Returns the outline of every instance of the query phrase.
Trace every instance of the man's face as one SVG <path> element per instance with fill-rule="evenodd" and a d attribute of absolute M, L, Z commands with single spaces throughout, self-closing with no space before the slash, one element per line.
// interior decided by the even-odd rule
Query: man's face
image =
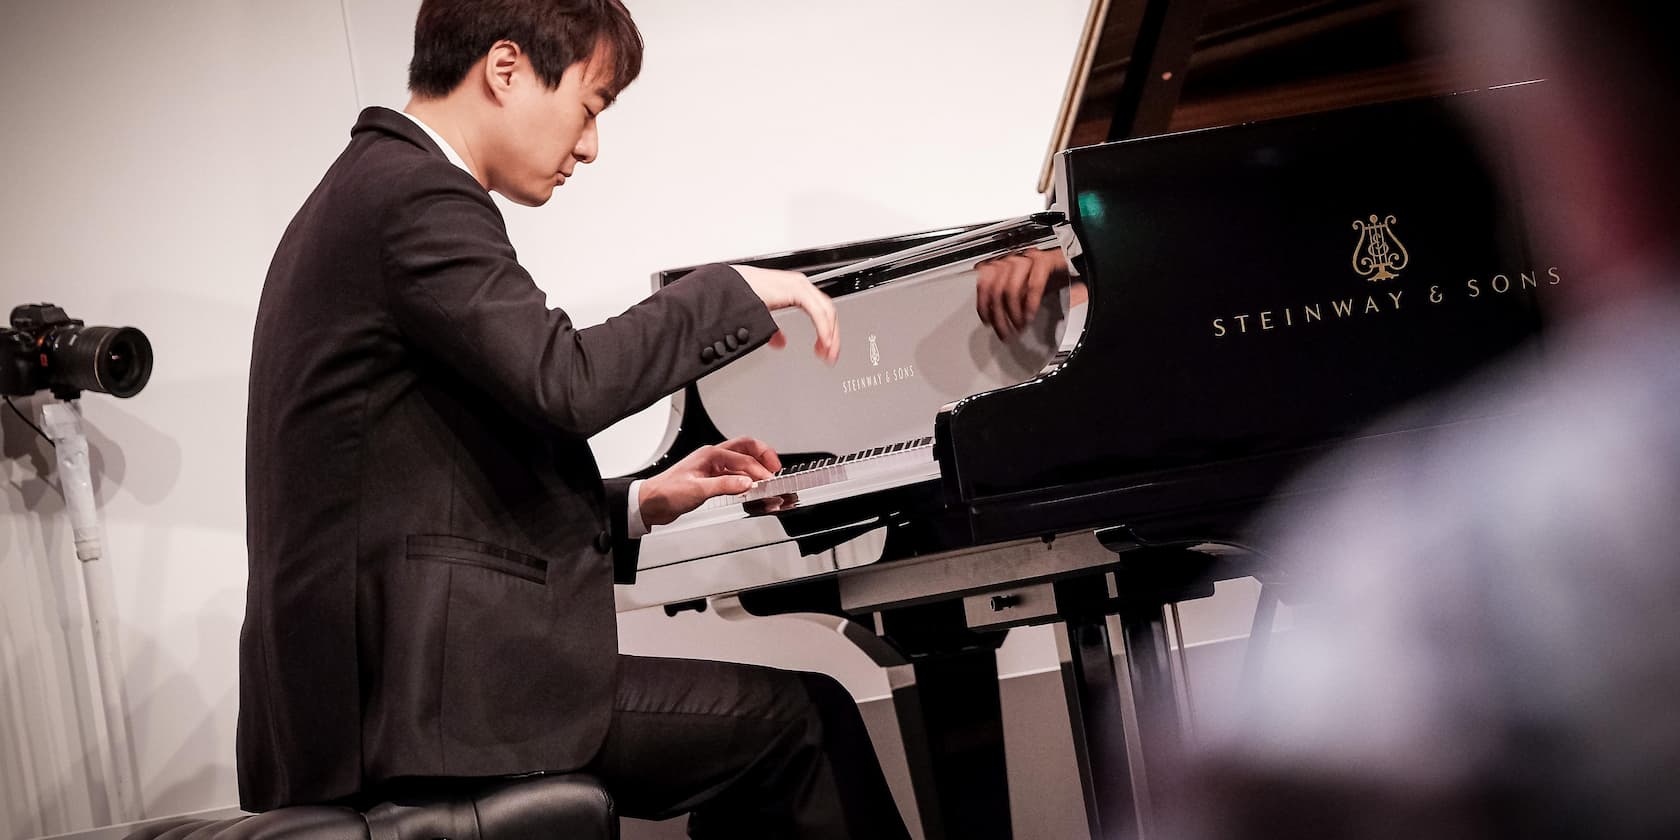
<path fill-rule="evenodd" d="M 612 95 L 606 86 L 605 70 L 612 65 L 599 48 L 591 59 L 570 65 L 564 72 L 559 85 L 552 90 L 544 86 L 523 54 L 518 57 L 498 128 L 494 164 L 488 168 L 491 189 L 522 205 L 539 206 L 547 202 L 555 188 L 572 176 L 577 165 L 593 161 L 598 154 L 597 116 L 612 102 Z"/>

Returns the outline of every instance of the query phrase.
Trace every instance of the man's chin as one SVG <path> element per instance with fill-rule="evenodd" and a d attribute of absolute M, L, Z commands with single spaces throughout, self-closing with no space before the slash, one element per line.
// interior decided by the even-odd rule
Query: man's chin
<path fill-rule="evenodd" d="M 530 207 L 541 207 L 552 197 L 555 186 L 550 185 L 538 191 L 532 192 L 524 192 L 517 194 L 507 191 L 500 191 L 504 197 L 518 205 Z"/>

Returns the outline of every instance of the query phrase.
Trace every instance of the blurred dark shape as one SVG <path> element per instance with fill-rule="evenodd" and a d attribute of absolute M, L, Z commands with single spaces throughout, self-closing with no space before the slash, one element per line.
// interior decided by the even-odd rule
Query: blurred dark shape
<path fill-rule="evenodd" d="M 1431 5 L 1435 29 L 1465 81 L 1496 76 L 1522 63 L 1549 78 L 1547 104 L 1514 123 L 1482 123 L 1484 133 L 1514 132 L 1533 238 L 1586 280 L 1555 301 L 1565 325 L 1548 340 L 1543 363 L 1489 370 L 1468 386 L 1412 410 L 1471 405 L 1498 421 L 1469 429 L 1445 427 L 1427 444 L 1344 457 L 1320 470 L 1399 476 L 1366 486 L 1326 509 L 1278 509 L 1260 531 L 1277 535 L 1279 558 L 1303 587 L 1300 626 L 1278 637 L 1255 697 L 1203 745 L 1175 812 L 1178 837 L 1411 837 L 1636 838 L 1680 836 L 1680 801 L 1670 790 L 1680 771 L 1680 441 L 1680 202 L 1680 162 L 1670 138 L 1680 100 L 1680 54 L 1669 45 L 1664 4 L 1575 0 L 1439 0 Z"/>

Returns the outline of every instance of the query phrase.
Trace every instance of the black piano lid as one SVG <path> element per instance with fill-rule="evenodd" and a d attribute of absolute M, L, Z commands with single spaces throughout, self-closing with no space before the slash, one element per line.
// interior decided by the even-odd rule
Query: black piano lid
<path fill-rule="evenodd" d="M 929 230 L 875 239 L 862 240 L 735 259 L 712 261 L 735 265 L 747 265 L 771 269 L 800 271 L 809 275 L 853 264 L 989 226 L 996 222 L 983 222 Z M 658 271 L 653 274 L 654 288 L 661 288 L 696 270 L 701 265 L 692 265 Z"/>
<path fill-rule="evenodd" d="M 811 282 L 831 297 L 838 297 L 871 289 L 939 267 L 1000 256 L 1052 240 L 1055 226 L 1066 220 L 1059 212 L 1042 212 L 962 230 L 948 236 L 911 246 L 886 254 L 810 275 Z"/>
<path fill-rule="evenodd" d="M 989 223 L 982 223 L 742 259 L 724 260 L 727 264 L 800 271 L 829 296 L 836 297 L 865 290 L 939 266 L 1008 253 L 1052 238 L 1052 227 L 1065 221 L 1059 212 L 1042 212 Z M 655 283 L 663 288 L 700 266 L 690 266 L 656 272 Z"/>

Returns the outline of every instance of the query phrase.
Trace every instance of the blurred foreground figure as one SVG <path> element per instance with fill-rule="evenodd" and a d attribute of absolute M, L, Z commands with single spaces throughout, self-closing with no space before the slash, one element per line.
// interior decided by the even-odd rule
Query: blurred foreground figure
<path fill-rule="evenodd" d="M 1530 70 L 1551 80 L 1545 106 L 1509 126 L 1524 157 L 1519 175 L 1535 238 L 1579 277 L 1549 339 L 1544 365 L 1490 371 L 1446 400 L 1468 401 L 1509 419 L 1469 432 L 1444 429 L 1429 446 L 1350 456 L 1323 469 L 1361 472 L 1396 465 L 1404 479 L 1354 493 L 1329 510 L 1277 512 L 1280 558 L 1307 589 L 1301 626 L 1278 639 L 1257 698 L 1206 744 L 1179 809 L 1179 837 L 1680 837 L 1680 800 L 1670 791 L 1680 770 L 1680 393 L 1680 160 L 1670 139 L 1680 105 L 1676 52 L 1664 43 L 1663 4 L 1574 0 L 1438 0 L 1435 34 L 1452 42 L 1466 86 Z"/>

